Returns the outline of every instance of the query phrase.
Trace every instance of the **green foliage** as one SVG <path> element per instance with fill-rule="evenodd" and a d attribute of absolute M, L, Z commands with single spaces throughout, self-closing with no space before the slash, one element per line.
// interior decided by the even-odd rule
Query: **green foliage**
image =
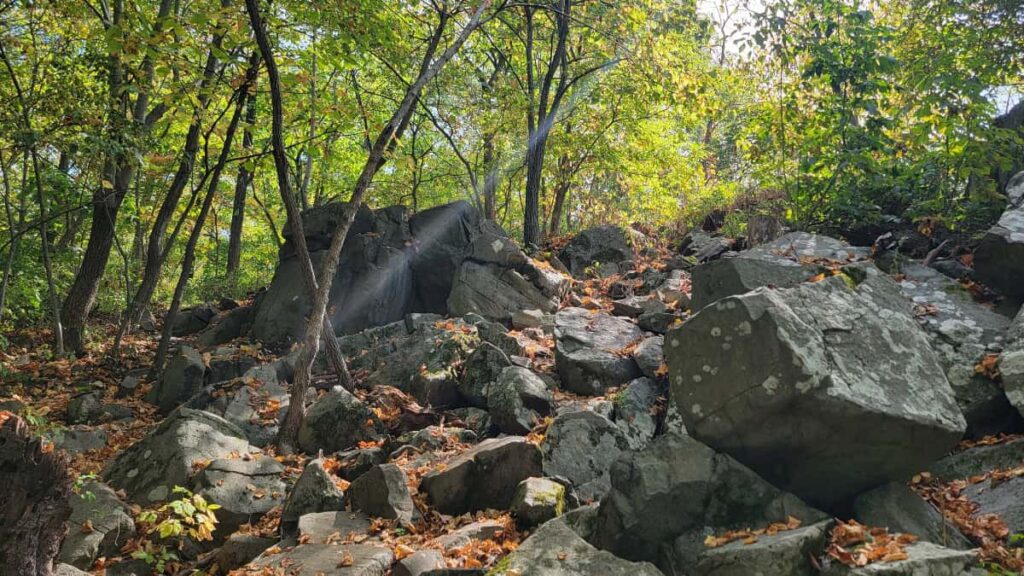
<path fill-rule="evenodd" d="M 142 548 L 133 552 L 132 557 L 146 561 L 156 573 L 163 574 L 169 563 L 178 560 L 173 544 L 187 538 L 196 542 L 211 541 L 218 522 L 214 512 L 222 507 L 214 503 L 207 502 L 201 495 L 195 494 L 183 487 L 174 486 L 173 493 L 181 496 L 156 509 L 145 509 L 137 515 L 136 522 L 143 526 L 147 537 L 143 542 Z"/>

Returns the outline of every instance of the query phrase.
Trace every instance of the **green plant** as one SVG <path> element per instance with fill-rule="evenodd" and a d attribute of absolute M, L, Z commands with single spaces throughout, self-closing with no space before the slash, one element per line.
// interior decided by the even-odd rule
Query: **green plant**
<path fill-rule="evenodd" d="M 152 567 L 156 573 L 163 573 L 168 563 L 178 558 L 176 553 L 167 545 L 176 541 L 180 544 L 183 537 L 199 542 L 212 540 L 218 521 L 214 512 L 222 507 L 214 503 L 207 502 L 205 498 L 180 486 L 175 486 L 172 493 L 181 495 L 178 499 L 171 501 L 156 509 L 143 510 L 135 520 L 145 527 L 145 532 L 149 538 L 144 541 L 142 549 L 134 551 L 131 557 L 143 560 Z M 153 541 L 154 536 L 158 538 L 158 542 Z"/>
<path fill-rule="evenodd" d="M 87 502 L 93 502 L 96 498 L 93 492 L 89 490 L 84 490 L 85 484 L 96 480 L 98 476 L 94 473 L 87 473 L 85 474 L 78 474 L 75 479 L 72 488 L 73 493 L 78 494 L 81 498 Z"/>

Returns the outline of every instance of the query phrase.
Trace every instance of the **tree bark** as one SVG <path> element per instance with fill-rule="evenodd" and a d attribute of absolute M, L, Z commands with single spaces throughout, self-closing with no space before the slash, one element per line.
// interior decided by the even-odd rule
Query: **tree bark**
<path fill-rule="evenodd" d="M 69 499 L 72 495 L 72 480 L 65 461 L 60 452 L 44 449 L 42 438 L 31 436 L 23 419 L 8 413 L 0 412 L 0 484 L 5 488 L 0 491 L 0 574 L 35 576 L 50 576 L 53 572 L 53 564 L 67 531 L 67 521 L 71 513 Z"/>
<path fill-rule="evenodd" d="M 240 266 L 241 250 L 247 191 L 253 176 L 244 161 L 240 166 L 238 172 L 232 208 L 232 215 L 230 226 L 227 266 L 227 273 L 231 275 L 236 274 Z M 253 94 L 248 101 L 245 121 L 246 125 L 243 132 L 242 149 L 243 155 L 250 153 L 253 145 L 253 127 L 256 117 L 256 99 Z M 253 53 L 258 56 L 258 52 Z"/>

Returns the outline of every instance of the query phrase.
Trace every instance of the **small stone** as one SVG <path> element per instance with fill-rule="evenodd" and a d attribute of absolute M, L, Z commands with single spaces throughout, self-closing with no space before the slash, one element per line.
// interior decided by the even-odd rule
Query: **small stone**
<path fill-rule="evenodd" d="M 347 497 L 352 506 L 372 516 L 388 519 L 396 519 L 402 524 L 412 523 L 416 510 L 407 485 L 408 480 L 404 472 L 396 464 L 383 464 L 374 467 L 351 483 L 347 493 Z"/>
<path fill-rule="evenodd" d="M 439 551 L 431 549 L 425 549 L 408 556 L 397 562 L 392 570 L 392 576 L 422 576 L 426 573 L 433 570 L 446 568 L 446 562 L 443 554 Z"/>
<path fill-rule="evenodd" d="M 282 524 L 295 524 L 301 516 L 311 513 L 318 512 L 338 511 L 343 508 L 344 500 L 344 494 L 337 486 L 334 480 L 324 468 L 322 460 L 316 459 L 308 463 L 289 494 L 282 512 Z"/>
<path fill-rule="evenodd" d="M 543 478 L 528 478 L 519 484 L 514 495 L 510 510 L 517 523 L 521 529 L 529 529 L 561 515 L 565 509 L 565 487 L 557 482 Z"/>

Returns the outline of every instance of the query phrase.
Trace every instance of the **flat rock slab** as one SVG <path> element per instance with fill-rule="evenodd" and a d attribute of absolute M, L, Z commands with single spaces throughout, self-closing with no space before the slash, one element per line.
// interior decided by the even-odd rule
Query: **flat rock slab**
<path fill-rule="evenodd" d="M 1024 478 L 1019 477 L 996 483 L 989 480 L 981 483 L 968 486 L 964 491 L 964 495 L 979 506 L 976 514 L 995 514 L 1004 522 L 1011 536 L 1019 533 L 1024 532 Z"/>
<path fill-rule="evenodd" d="M 824 576 L 967 576 L 978 561 L 975 552 L 948 549 L 926 542 L 919 542 L 906 548 L 909 558 L 898 562 L 870 564 L 864 567 L 852 568 L 836 563 L 831 563 L 820 572 Z"/>
<path fill-rule="evenodd" d="M 599 574 L 603 576 L 661 576 L 661 572 L 651 564 L 644 562 L 631 562 L 617 557 L 606 551 L 599 550 L 589 544 L 574 532 L 563 522 L 551 521 L 542 526 L 513 552 L 495 566 L 489 574 L 496 576 L 534 575 L 557 576 L 591 576 Z"/>
<path fill-rule="evenodd" d="M 666 335 L 665 348 L 670 380 L 669 419 L 680 419 L 693 436 L 749 466 L 776 485 L 826 510 L 887 481 L 907 479 L 953 448 L 967 427 L 939 360 L 894 282 L 871 265 L 854 265 L 831 277 L 785 289 L 762 288 L 742 295 L 723 298 Z"/>
<path fill-rule="evenodd" d="M 377 545 L 348 545 L 304 544 L 278 554 L 261 556 L 241 570 L 245 573 L 262 574 L 265 569 L 279 570 L 290 576 L 316 576 L 320 574 L 330 574 L 336 576 L 385 576 L 394 560 L 394 555 L 390 548 Z"/>
<path fill-rule="evenodd" d="M 1024 437 L 996 444 L 976 446 L 944 457 L 929 465 L 926 469 L 937 479 L 943 481 L 966 479 L 993 470 L 1012 468 L 1019 466 L 1024 462 Z"/>
<path fill-rule="evenodd" d="M 758 538 L 756 542 L 749 544 L 741 540 L 735 541 L 717 548 L 708 549 L 703 555 L 692 573 L 696 576 L 811 576 L 819 573 L 810 558 L 819 556 L 823 552 L 832 521 L 824 521 L 813 525 Z"/>
<path fill-rule="evenodd" d="M 888 528 L 891 533 L 904 533 L 916 535 L 921 541 L 925 541 L 949 548 L 964 550 L 973 549 L 974 545 L 930 503 L 926 501 L 904 483 L 889 483 L 858 496 L 853 505 L 853 515 L 856 520 L 867 526 Z"/>

